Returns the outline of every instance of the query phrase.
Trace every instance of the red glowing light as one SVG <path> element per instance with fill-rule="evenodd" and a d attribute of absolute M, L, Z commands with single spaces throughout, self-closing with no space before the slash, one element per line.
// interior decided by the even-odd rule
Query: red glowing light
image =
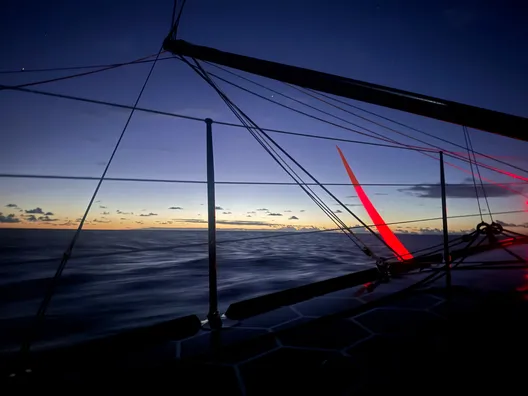
<path fill-rule="evenodd" d="M 351 169 L 340 148 L 336 146 L 343 163 L 350 179 L 362 204 L 365 208 L 369 216 L 379 232 L 384 241 L 391 247 L 396 254 L 399 261 L 412 259 L 413 257 L 401 242 L 387 225 L 370 200 L 359 183 Z"/>

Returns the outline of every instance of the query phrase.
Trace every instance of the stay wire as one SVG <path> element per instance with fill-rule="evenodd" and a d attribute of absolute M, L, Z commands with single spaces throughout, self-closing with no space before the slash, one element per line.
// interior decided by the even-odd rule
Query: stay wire
<path fill-rule="evenodd" d="M 64 253 L 61 261 L 51 281 L 46 294 L 40 305 L 36 315 L 36 327 L 44 316 L 46 312 L 59 280 L 69 260 L 87 217 L 112 162 L 123 138 L 130 122 L 135 111 L 135 107 L 139 102 L 155 67 L 156 62 L 153 62 L 148 74 L 140 91 L 121 133 L 104 170 L 99 180 L 77 229 L 68 247 Z M 21 347 L 21 353 L 24 355 L 29 353 L 32 341 L 31 336 Z M 156 55 L 157 60 L 162 52 L 162 46 Z"/>
<path fill-rule="evenodd" d="M 69 75 L 50 79 L 43 80 L 12 86 L 7 87 L 3 85 L 0 86 L 0 91 L 8 89 L 19 89 L 39 85 L 55 82 L 67 80 L 77 78 L 84 76 L 91 75 L 118 68 L 124 66 L 144 61 L 155 56 L 156 58 L 153 63 L 155 63 L 159 57 L 162 52 L 147 56 L 129 62 L 118 64 L 111 65 L 100 69 L 79 73 Z"/>
<path fill-rule="evenodd" d="M 249 132 L 266 151 L 301 188 L 332 221 L 355 243 L 357 247 L 364 251 L 361 247 L 350 235 L 351 234 L 361 242 L 358 237 L 349 230 L 345 231 L 348 227 L 331 210 L 317 195 L 312 189 L 308 187 L 302 179 L 265 139 L 258 135 L 258 127 L 250 118 L 246 120 L 242 112 L 212 80 L 207 73 L 195 59 L 194 60 L 196 67 L 187 62 L 186 63 L 205 80 L 208 84 L 212 86 L 239 120 L 241 122 L 246 125 Z M 253 123 L 255 128 L 250 128 L 250 123 Z"/>
<path fill-rule="evenodd" d="M 69 95 L 60 94 L 25 88 L 17 88 L 14 86 L 0 84 L 0 88 L 34 94 L 94 104 L 124 109 L 132 109 L 133 106 L 98 100 L 85 98 Z M 355 144 L 368 145 L 378 147 L 383 147 L 401 150 L 422 151 L 419 149 L 413 149 L 395 145 L 385 144 L 333 137 L 317 135 L 267 128 L 261 128 L 262 130 L 273 133 L 302 137 L 318 139 L 336 141 Z M 196 117 L 164 111 L 138 107 L 137 106 L 136 111 L 190 120 L 204 122 L 203 118 Z M 214 121 L 215 124 L 225 126 L 240 128 L 245 128 L 245 125 L 228 122 L 218 121 Z M 163 58 L 162 60 L 173 58 Z"/>
<path fill-rule="evenodd" d="M 362 108 L 337 98 L 331 96 L 324 93 L 313 90 L 314 89 L 305 88 L 304 90 L 312 92 L 314 98 L 323 101 L 315 95 L 321 96 L 339 103 L 382 119 L 427 136 L 462 149 L 466 149 L 463 146 L 451 141 L 403 123 Z M 528 173 L 528 170 L 498 159 L 486 154 L 478 152 L 474 152 L 477 154 L 488 159 L 502 164 L 523 172 Z M 324 102 L 345 112 L 348 112 L 358 117 L 392 131 L 399 132 L 383 124 L 378 123 L 367 118 L 361 116 L 356 113 L 350 112 L 343 108 L 335 105 L 333 105 L 326 101 Z M 288 85 L 302 91 L 302 88 L 288 84 Z"/>
<path fill-rule="evenodd" d="M 350 214 L 358 221 L 377 239 L 390 250 L 398 257 L 399 257 L 398 253 L 389 245 L 376 233 L 369 227 L 354 213 L 345 205 L 332 193 L 323 185 L 309 172 L 301 165 L 272 138 L 265 132 L 261 129 L 252 121 L 251 121 L 254 126 L 276 147 L 285 155 L 300 169 L 322 188 L 324 191 L 338 203 Z M 238 108 L 239 112 L 247 119 L 251 120 L 243 111 Z M 214 84 L 211 78 L 209 84 Z"/>
<path fill-rule="evenodd" d="M 438 150 L 432 149 L 428 149 L 425 147 L 418 147 L 406 145 L 389 138 L 385 138 L 373 136 L 367 133 L 356 130 L 313 115 L 292 107 L 273 100 L 248 89 L 215 74 L 210 72 L 207 73 L 217 79 L 248 93 L 287 109 L 297 113 L 333 126 L 353 132 L 373 139 L 380 140 L 390 143 L 394 143 L 409 149 L 414 149 L 433 159 L 438 160 L 438 158 L 426 152 L 433 152 L 437 154 Z M 495 172 L 512 177 L 512 175 L 499 169 L 491 167 L 484 164 L 480 165 Z M 468 159 L 455 153 L 448 152 L 445 154 L 464 162 L 468 162 Z M 432 145 L 432 144 L 424 142 L 426 144 L 433 147 L 438 147 L 439 150 L 443 150 L 441 147 Z M 457 166 L 448 162 L 444 162 L 451 166 Z M 409 138 L 423 142 L 416 138 L 411 137 Z M 522 193 L 518 192 L 516 193 L 523 195 Z"/>
<path fill-rule="evenodd" d="M 482 179 L 479 166 L 477 162 L 475 160 L 475 166 L 479 177 L 483 195 L 485 200 L 490 218 L 492 223 L 493 223 L 493 216 L 490 208 L 489 201 L 487 195 Z M 467 137 L 470 149 L 474 159 L 475 159 L 475 151 L 474 151 L 469 131 L 467 127 L 464 127 L 466 132 Z"/>
<path fill-rule="evenodd" d="M 483 223 L 483 218 L 482 211 L 480 203 L 478 191 L 475 175 L 473 168 L 472 161 L 472 157 L 470 151 L 470 146 L 468 140 L 467 133 L 467 129 L 463 126 L 462 128 L 463 130 L 465 141 L 466 142 L 468 158 L 470 159 L 470 165 L 475 192 L 477 202 L 481 220 Z"/>

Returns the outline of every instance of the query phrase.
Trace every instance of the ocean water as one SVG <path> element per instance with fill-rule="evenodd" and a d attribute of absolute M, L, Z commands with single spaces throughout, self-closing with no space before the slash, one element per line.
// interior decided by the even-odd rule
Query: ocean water
<path fill-rule="evenodd" d="M 34 348 L 64 345 L 99 337 L 132 328 L 156 323 L 190 314 L 205 318 L 208 308 L 208 265 L 207 232 L 200 230 L 137 230 L 133 231 L 83 231 L 53 296 L 44 324 L 40 329 Z M 220 311 L 225 311 L 232 302 L 353 272 L 374 266 L 373 260 L 364 255 L 344 234 L 326 232 L 322 233 L 233 231 L 217 231 L 218 288 Z M 18 230 L 0 229 L 0 353 L 16 349 L 23 340 L 23 334 L 34 316 L 63 254 L 73 235 L 72 230 Z M 401 235 L 402 242 L 412 251 L 443 242 L 440 235 Z M 377 254 L 391 256 L 373 236 L 361 234 L 361 239 Z"/>

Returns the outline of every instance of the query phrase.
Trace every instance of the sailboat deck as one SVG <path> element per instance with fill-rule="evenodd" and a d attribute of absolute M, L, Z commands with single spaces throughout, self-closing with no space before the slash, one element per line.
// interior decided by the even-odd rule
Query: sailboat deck
<path fill-rule="evenodd" d="M 225 322 L 226 327 L 219 331 L 200 330 L 194 335 L 178 340 L 182 336 L 160 328 L 123 341 L 97 341 L 75 348 L 41 354 L 45 365 L 39 365 L 38 353 L 31 372 L 10 377 L 10 386 L 52 386 L 54 390 L 67 389 L 73 385 L 114 387 L 121 389 L 147 385 L 151 389 L 170 389 L 181 394 L 203 393 L 213 391 L 229 394 L 263 395 L 288 393 L 339 394 L 357 394 L 387 391 L 417 392 L 427 390 L 454 390 L 464 386 L 469 391 L 485 390 L 492 386 L 515 386 L 515 380 L 521 380 L 522 359 L 527 349 L 524 340 L 528 324 L 524 317 L 528 311 L 528 302 L 523 287 L 527 282 L 528 271 L 522 268 L 514 270 L 481 269 L 454 271 L 452 287 L 446 290 L 443 278 L 423 290 L 397 293 L 426 276 L 427 272 L 415 273 L 379 286 L 374 292 L 357 297 L 358 288 L 345 289 L 233 323 Z"/>

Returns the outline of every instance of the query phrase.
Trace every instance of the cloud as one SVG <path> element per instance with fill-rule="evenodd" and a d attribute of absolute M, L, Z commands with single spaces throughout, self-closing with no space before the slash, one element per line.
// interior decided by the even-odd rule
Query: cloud
<path fill-rule="evenodd" d="M 256 214 L 256 212 L 254 211 L 250 211 L 246 213 L 250 214 Z"/>
<path fill-rule="evenodd" d="M 138 216 L 143 217 L 157 216 L 158 214 L 150 212 L 151 213 L 145 214 L 141 214 Z"/>
<path fill-rule="evenodd" d="M 519 224 L 511 223 L 504 222 L 500 220 L 495 220 L 495 222 L 503 226 L 504 227 L 513 227 L 524 228 L 528 228 L 528 223 Z"/>
<path fill-rule="evenodd" d="M 418 231 L 419 233 L 424 234 L 441 234 L 443 231 L 437 228 L 430 228 L 426 227 L 428 228 L 420 228 Z"/>
<path fill-rule="evenodd" d="M 231 225 L 235 225 L 254 226 L 252 225 L 261 226 L 267 226 L 271 227 L 275 225 L 273 225 L 264 221 L 254 221 L 234 220 L 217 220 L 216 223 L 219 224 Z M 207 220 L 201 219 L 175 219 L 176 222 L 185 223 L 207 224 Z"/>
<path fill-rule="evenodd" d="M 301 213 L 305 212 L 305 210 L 300 210 Z"/>
<path fill-rule="evenodd" d="M 223 212 L 223 214 L 230 215 L 228 214 L 232 214 L 232 212 Z"/>
<path fill-rule="evenodd" d="M 111 213 L 106 211 L 101 213 L 103 214 L 101 215 L 108 215 Z"/>
<path fill-rule="evenodd" d="M 107 206 L 100 205 L 99 208 L 103 209 L 107 209 Z"/>
<path fill-rule="evenodd" d="M 284 216 L 280 213 L 270 213 L 272 212 L 268 213 L 268 216 Z"/>
<path fill-rule="evenodd" d="M 120 210 L 116 210 L 117 215 L 118 214 L 125 215 L 132 215 L 135 213 L 131 212 L 124 212 Z"/>
<path fill-rule="evenodd" d="M 339 210 L 334 211 L 334 213 L 339 214 L 340 213 L 344 213 L 342 211 L 338 209 Z"/>
<path fill-rule="evenodd" d="M 44 216 L 42 216 L 38 217 L 38 221 L 48 222 L 52 222 L 57 221 L 57 219 L 53 219 L 46 215 Z"/>
<path fill-rule="evenodd" d="M 37 220 L 37 218 L 33 215 L 28 215 L 30 216 L 26 216 L 25 220 L 31 222 L 36 222 Z"/>
<path fill-rule="evenodd" d="M 110 220 L 94 219 L 93 222 L 96 223 L 108 223 L 112 222 Z"/>
<path fill-rule="evenodd" d="M 381 196 L 386 196 L 390 194 L 386 193 L 374 193 L 374 195 Z"/>
<path fill-rule="evenodd" d="M 183 208 L 178 206 L 173 206 L 168 208 L 170 210 L 183 210 Z"/>
<path fill-rule="evenodd" d="M 285 210 L 284 212 L 286 213 L 290 213 L 293 211 L 289 210 Z"/>
<path fill-rule="evenodd" d="M 292 216 L 287 220 L 298 220 L 298 217 L 294 216 Z"/>
<path fill-rule="evenodd" d="M 13 214 L 9 214 L 6 216 L 4 216 L 0 211 L 0 223 L 18 223 L 21 221 Z"/>
<path fill-rule="evenodd" d="M 215 209 L 218 210 L 224 210 L 222 207 L 218 206 L 216 206 Z"/>
<path fill-rule="evenodd" d="M 52 216 L 55 214 L 51 212 L 46 212 L 45 215 L 48 216 Z"/>
<path fill-rule="evenodd" d="M 255 209 L 258 211 L 262 211 L 269 212 L 269 209 L 265 208 L 261 208 L 259 209 Z"/>
<path fill-rule="evenodd" d="M 441 198 L 441 184 L 436 184 L 434 185 L 416 185 L 406 188 L 398 189 L 398 191 L 420 198 Z M 474 199 L 476 198 L 474 185 L 470 184 L 446 184 L 446 197 L 459 199 L 470 198 Z M 496 185 L 490 185 L 486 186 L 484 192 L 481 185 L 477 185 L 478 196 L 483 198 L 485 190 L 485 194 L 488 198 L 493 197 L 506 197 L 516 195 L 517 193 Z"/>
<path fill-rule="evenodd" d="M 13 208 L 17 208 L 19 207 L 15 204 L 7 204 L 6 207 Z"/>
<path fill-rule="evenodd" d="M 350 207 L 359 207 L 364 205 L 361 204 L 345 204 L 345 206 Z"/>
<path fill-rule="evenodd" d="M 358 196 L 356 195 L 348 195 L 350 196 L 346 196 L 346 198 L 358 198 Z"/>
<path fill-rule="evenodd" d="M 120 220 L 129 220 L 126 218 L 120 218 Z"/>
<path fill-rule="evenodd" d="M 39 207 L 36 207 L 38 208 L 27 210 L 25 210 L 25 213 L 32 214 L 45 214 L 43 210 Z"/>
<path fill-rule="evenodd" d="M 288 225 L 283 227 L 277 228 L 275 229 L 278 231 L 297 231 L 297 230 L 294 226 L 290 225 Z"/>
<path fill-rule="evenodd" d="M 253 217 L 251 215 L 247 215 L 246 217 Z"/>

